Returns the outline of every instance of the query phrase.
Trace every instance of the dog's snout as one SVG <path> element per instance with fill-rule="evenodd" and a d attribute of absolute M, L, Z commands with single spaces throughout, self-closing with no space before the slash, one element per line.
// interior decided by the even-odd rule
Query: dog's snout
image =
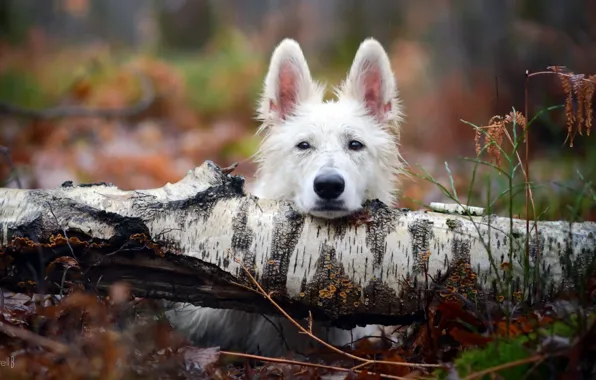
<path fill-rule="evenodd" d="M 323 199 L 330 200 L 338 198 L 343 192 L 345 188 L 345 184 L 344 180 L 340 175 L 336 174 L 321 174 L 316 177 L 314 181 L 314 190 L 317 195 Z"/>

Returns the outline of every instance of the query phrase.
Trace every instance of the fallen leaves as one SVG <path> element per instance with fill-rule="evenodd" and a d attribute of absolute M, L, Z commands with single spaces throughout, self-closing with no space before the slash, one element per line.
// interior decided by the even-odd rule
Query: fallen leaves
<path fill-rule="evenodd" d="M 70 379 L 118 379 L 133 376 L 156 378 L 169 374 L 175 376 L 186 368 L 189 375 L 218 360 L 218 349 L 205 350 L 189 347 L 187 342 L 172 331 L 165 321 L 156 321 L 146 311 L 144 317 L 134 316 L 148 301 L 130 299 L 129 286 L 117 283 L 111 290 L 109 298 L 99 298 L 91 294 L 76 292 L 60 299 L 53 299 L 54 305 L 38 305 L 25 311 L 20 307 L 4 305 L 0 319 L 0 357 L 14 358 L 14 368 L 2 368 L 3 376 L 25 374 L 51 379 L 63 378 Z M 131 314 L 121 312 L 127 309 L 133 316 L 130 320 L 125 318 Z"/>

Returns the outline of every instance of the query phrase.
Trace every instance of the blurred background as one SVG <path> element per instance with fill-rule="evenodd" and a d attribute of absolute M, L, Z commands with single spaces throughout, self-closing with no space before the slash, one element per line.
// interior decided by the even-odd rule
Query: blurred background
<path fill-rule="evenodd" d="M 587 0 L 374 0 L 0 0 L 0 102 L 41 111 L 76 105 L 92 108 L 131 108 L 148 94 L 130 67 L 142 73 L 151 84 L 155 97 L 149 106 L 132 115 L 118 118 L 74 117 L 53 119 L 22 117 L 5 108 L 0 114 L 0 144 L 8 148 L 22 187 L 51 188 L 71 179 L 76 183 L 106 181 L 125 189 L 152 188 L 180 180 L 187 171 L 209 159 L 223 167 L 238 161 L 237 173 L 245 176 L 249 190 L 255 167 L 250 158 L 256 149 L 254 110 L 273 47 L 284 37 L 293 37 L 301 44 L 315 78 L 335 85 L 345 77 L 360 41 L 372 35 L 384 45 L 391 59 L 406 112 L 401 144 L 403 155 L 414 172 L 425 170 L 447 188 L 451 184 L 444 164 L 447 160 L 461 201 L 466 202 L 474 167 L 460 157 L 475 157 L 474 129 L 463 121 L 486 126 L 491 116 L 524 110 L 525 71 L 541 71 L 552 65 L 562 65 L 577 73 L 596 74 L 596 2 Z M 530 130 L 531 179 L 542 186 L 533 193 L 541 218 L 575 217 L 596 220 L 595 196 L 589 181 L 596 181 L 596 153 L 593 136 L 578 136 L 570 148 L 562 109 L 542 114 Z M 556 75 L 535 76 L 530 83 L 528 101 L 529 119 L 545 108 L 565 103 L 565 94 Z M 400 206 L 418 208 L 422 204 L 447 200 L 436 185 L 414 176 L 403 183 Z M 506 188 L 507 178 L 493 171 L 489 181 L 478 178 L 471 188 L 472 202 L 482 207 Z M 6 157 L 0 157 L 0 184 L 15 188 L 19 185 Z M 524 192 L 522 187 L 514 202 L 515 212 L 524 213 Z M 496 213 L 507 209 L 507 202 L 500 200 L 494 203 Z"/>

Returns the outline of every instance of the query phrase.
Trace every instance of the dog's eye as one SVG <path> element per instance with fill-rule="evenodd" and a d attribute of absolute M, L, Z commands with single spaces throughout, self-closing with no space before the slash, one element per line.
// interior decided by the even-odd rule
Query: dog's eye
<path fill-rule="evenodd" d="M 304 141 L 297 144 L 296 147 L 301 150 L 306 150 L 310 148 L 310 144 L 307 142 Z"/>
<path fill-rule="evenodd" d="M 353 140 L 349 142 L 348 146 L 350 150 L 358 151 L 364 148 L 364 145 L 360 142 L 356 140 Z"/>

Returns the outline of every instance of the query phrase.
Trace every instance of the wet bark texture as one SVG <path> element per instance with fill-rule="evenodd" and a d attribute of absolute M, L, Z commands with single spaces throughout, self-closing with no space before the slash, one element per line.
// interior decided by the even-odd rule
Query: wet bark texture
<path fill-rule="evenodd" d="M 275 299 L 294 316 L 303 318 L 310 310 L 315 318 L 338 326 L 349 327 L 356 323 L 392 324 L 410 318 L 424 309 L 426 296 L 431 288 L 441 298 L 496 299 L 510 274 L 510 285 L 519 296 L 527 296 L 523 289 L 539 289 L 540 298 L 547 299 L 561 291 L 574 290 L 582 282 L 596 255 L 596 223 L 539 222 L 537 235 L 531 233 L 529 265 L 525 264 L 525 221 L 493 216 L 472 217 L 431 212 L 391 209 L 379 202 L 369 202 L 358 216 L 334 221 L 325 221 L 299 215 L 290 203 L 264 200 L 245 194 L 243 178 L 225 173 L 213 163 L 207 161 L 177 182 L 158 189 L 124 191 L 105 183 L 74 186 L 67 182 L 57 189 L 39 190 L 0 189 L 0 286 L 16 291 L 59 292 L 61 287 L 77 287 L 104 292 L 114 282 L 127 280 L 136 296 L 188 302 L 203 306 L 231 308 L 268 313 L 274 311 L 266 299 L 247 288 L 254 287 L 239 263 L 246 266 L 266 290 L 275 293 Z"/>

